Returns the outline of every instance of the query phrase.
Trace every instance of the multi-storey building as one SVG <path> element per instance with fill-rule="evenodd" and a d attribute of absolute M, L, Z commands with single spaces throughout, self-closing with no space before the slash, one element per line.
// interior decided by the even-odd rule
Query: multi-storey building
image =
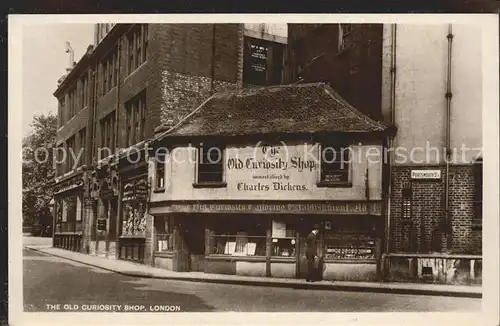
<path fill-rule="evenodd" d="M 88 52 L 69 72 L 54 94 L 59 100 L 60 128 L 58 132 L 58 145 L 76 149 L 85 148 L 85 153 L 75 166 L 71 168 L 71 159 L 59 167 L 56 180 L 55 223 L 56 227 L 54 237 L 56 246 L 108 257 L 143 261 L 151 250 L 151 242 L 147 238 L 147 225 L 152 222 L 146 212 L 151 183 L 148 179 L 145 142 L 159 132 L 177 123 L 216 91 L 238 88 L 245 86 L 279 84 L 282 80 L 285 39 L 270 26 L 245 26 L 241 24 L 96 24 L 95 29 L 95 43 Z"/>
<path fill-rule="evenodd" d="M 468 282 L 481 276 L 482 172 L 481 154 L 482 141 L 481 110 L 482 106 L 481 65 L 481 29 L 472 25 L 396 25 L 374 24 L 289 24 L 290 82 L 306 82 L 325 81 L 334 88 L 349 102 L 368 115 L 398 129 L 396 135 L 387 139 L 388 150 L 384 180 L 388 181 L 385 187 L 385 254 L 388 276 L 394 278 L 403 277 L 439 279 L 445 281 L 454 281 L 460 273 Z"/>

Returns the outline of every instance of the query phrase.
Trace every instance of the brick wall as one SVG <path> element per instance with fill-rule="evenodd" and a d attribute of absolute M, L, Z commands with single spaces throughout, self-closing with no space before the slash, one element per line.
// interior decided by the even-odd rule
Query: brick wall
<path fill-rule="evenodd" d="M 163 92 L 163 96 L 161 106 L 161 114 L 160 118 L 162 123 L 167 123 L 169 120 L 175 124 L 195 109 L 212 95 L 211 78 L 182 74 L 168 71 L 164 71 L 162 80 Z M 214 84 L 215 91 L 221 91 L 237 87 L 236 83 L 225 82 L 217 80 Z"/>
<path fill-rule="evenodd" d="M 118 127 L 118 137 L 117 146 L 125 148 L 126 136 L 126 114 L 125 103 L 146 88 L 147 107 L 146 120 L 146 138 L 152 138 L 154 134 L 154 129 L 168 120 L 178 121 L 194 109 L 212 94 L 212 73 L 214 78 L 215 91 L 237 86 L 241 81 L 242 27 L 238 24 L 220 24 L 215 27 L 215 40 L 213 24 L 149 24 L 149 32 L 148 57 L 145 63 L 128 76 L 126 71 L 127 49 L 127 41 L 125 35 L 121 35 L 117 41 L 121 43 L 120 77 L 121 83 L 118 95 L 116 87 L 98 99 L 95 124 L 96 128 L 95 137 L 97 146 L 100 141 L 100 120 L 119 106 Z M 95 58 L 98 63 L 105 54 L 100 58 Z M 215 43 L 215 51 L 212 50 Z M 116 102 L 119 95 L 119 103 Z"/>
<path fill-rule="evenodd" d="M 427 167 L 431 169 L 441 169 L 441 180 L 410 180 L 411 169 L 418 169 L 414 167 L 393 167 L 392 178 L 391 217 L 391 252 L 417 252 L 440 251 L 446 247 L 446 241 L 441 228 L 444 222 L 445 208 L 445 167 Z M 450 166 L 449 206 L 452 231 L 452 246 L 450 250 L 457 253 L 481 253 L 481 231 L 472 231 L 472 219 L 474 215 L 473 205 L 474 193 L 474 179 L 472 166 Z M 409 185 L 412 190 L 412 217 L 407 221 L 402 218 L 402 189 Z"/>
<path fill-rule="evenodd" d="M 474 252 L 478 253 L 482 252 L 482 231 L 473 229 L 472 226 L 472 218 L 475 212 L 473 203 L 475 190 L 474 179 L 474 173 L 473 166 L 461 166 L 450 169 L 450 209 L 452 218 L 453 239 L 453 249 L 462 252 Z"/>
<path fill-rule="evenodd" d="M 151 27 L 153 40 L 151 51 L 155 68 L 150 84 L 151 97 L 148 94 L 148 106 L 154 106 L 154 109 L 147 118 L 155 122 L 149 124 L 150 128 L 148 137 L 153 137 L 152 130 L 160 123 L 166 123 L 169 119 L 175 124 L 197 107 L 215 91 L 219 91 L 235 87 L 241 84 L 242 43 L 243 31 L 242 26 L 238 24 L 216 24 L 214 32 L 214 24 L 162 24 Z M 212 78 L 214 78 L 214 88 L 212 91 Z"/>
<path fill-rule="evenodd" d="M 70 137 L 76 134 L 83 128 L 87 127 L 88 108 L 87 107 L 77 112 L 75 116 L 65 123 L 66 124 L 57 130 L 56 141 L 57 145 L 59 145 Z M 74 139 L 78 138 L 77 134 Z M 76 140 L 77 145 L 79 140 Z"/>

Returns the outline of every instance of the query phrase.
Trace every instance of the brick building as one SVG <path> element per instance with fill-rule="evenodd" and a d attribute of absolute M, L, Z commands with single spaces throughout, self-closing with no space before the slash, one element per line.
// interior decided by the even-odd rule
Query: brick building
<path fill-rule="evenodd" d="M 242 24 L 96 24 L 95 29 L 95 43 L 84 57 L 71 67 L 54 94 L 59 101 L 60 126 L 57 137 L 59 146 L 69 149 L 85 151 L 74 167 L 71 160 L 59 165 L 56 182 L 54 245 L 60 247 L 108 257 L 143 261 L 146 253 L 151 250 L 151 243 L 146 240 L 146 226 L 152 222 L 145 213 L 150 187 L 147 172 L 145 141 L 180 120 L 216 91 L 255 85 L 279 84 L 282 80 L 282 67 L 286 40 L 267 26 L 246 26 Z"/>
<path fill-rule="evenodd" d="M 386 223 L 385 248 L 387 263 L 387 278 L 427 278 L 449 282 L 461 279 L 469 283 L 481 277 L 482 178 L 481 71 L 481 50 L 480 27 L 469 25 L 445 25 L 333 24 L 289 24 L 289 38 L 290 82 L 327 82 L 350 103 L 369 116 L 397 128 L 396 136 L 386 138 L 387 146 L 395 151 L 388 154 L 384 172 L 386 184 L 383 190 L 387 192 L 385 207 Z"/>

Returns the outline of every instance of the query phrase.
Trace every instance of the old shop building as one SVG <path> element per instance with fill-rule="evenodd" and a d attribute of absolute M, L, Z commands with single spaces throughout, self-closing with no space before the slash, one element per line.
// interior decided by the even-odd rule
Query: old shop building
<path fill-rule="evenodd" d="M 482 145 L 482 128 L 481 124 L 482 92 L 481 60 L 469 60 L 481 57 L 480 27 L 460 25 L 439 25 L 421 26 L 378 24 L 289 24 L 289 45 L 292 81 L 301 79 L 305 82 L 326 81 L 350 103 L 369 116 L 397 127 L 398 132 L 390 142 L 392 148 L 401 148 L 402 157 L 390 156 L 390 196 L 386 196 L 388 208 L 386 219 L 387 237 L 384 249 L 386 260 L 386 276 L 390 279 L 426 279 L 443 282 L 475 282 L 481 277 L 482 167 L 480 153 Z"/>
<path fill-rule="evenodd" d="M 155 266 L 178 271 L 201 271 L 212 273 L 282 277 L 303 277 L 307 270 L 305 255 L 305 237 L 315 225 L 322 229 L 318 250 L 325 262 L 323 274 L 325 279 L 376 280 L 384 238 L 383 175 L 384 166 L 380 158 L 389 129 L 364 115 L 347 103 L 326 84 L 316 83 L 267 87 L 217 93 L 179 124 L 160 135 L 151 143 L 150 176 L 153 183 L 149 213 L 154 217 L 152 238 L 151 263 Z M 329 158 L 334 149 L 343 153 Z M 322 148 L 327 161 L 321 159 Z"/>
<path fill-rule="evenodd" d="M 92 50 L 80 60 L 55 93 L 60 101 L 59 116 L 64 117 L 78 105 L 78 118 L 64 120 L 58 133 L 66 148 L 86 148 L 85 164 L 74 177 L 69 174 L 56 182 L 59 197 L 68 195 L 75 197 L 76 205 L 70 206 L 63 200 L 56 217 L 59 227 L 54 235 L 58 246 L 100 256 L 143 262 L 148 247 L 146 234 L 147 218 L 145 214 L 150 188 L 144 144 L 165 126 L 174 124 L 218 90 L 238 88 L 245 86 L 278 84 L 282 82 L 284 49 L 286 37 L 281 36 L 279 28 L 267 25 L 221 24 L 95 24 L 95 43 Z M 81 89 L 75 82 L 77 95 L 68 98 L 67 91 L 83 72 L 91 85 Z M 87 127 L 73 139 L 66 130 Z M 78 212 L 75 218 L 63 212 L 74 212 L 74 206 Z M 79 188 L 78 196 L 73 196 L 78 191 L 72 188 Z M 85 106 L 77 101 L 86 101 Z"/>

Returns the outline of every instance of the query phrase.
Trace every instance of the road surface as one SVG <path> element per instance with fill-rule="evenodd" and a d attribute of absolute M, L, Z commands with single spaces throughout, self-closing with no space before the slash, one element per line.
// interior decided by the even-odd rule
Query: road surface
<path fill-rule="evenodd" d="M 244 286 L 129 277 L 26 249 L 23 249 L 24 311 L 60 311 L 75 309 L 93 309 L 97 311 L 123 310 L 126 304 L 128 309 L 171 311 L 198 312 L 219 311 L 270 312 L 386 312 L 403 311 L 407 312 L 456 311 L 481 311 L 481 299 L 412 295 L 297 289 Z"/>

